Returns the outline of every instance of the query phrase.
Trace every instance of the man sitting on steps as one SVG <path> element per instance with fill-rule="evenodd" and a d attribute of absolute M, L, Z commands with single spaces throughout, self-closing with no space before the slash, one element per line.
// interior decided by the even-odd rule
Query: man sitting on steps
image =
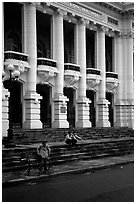
<path fill-rule="evenodd" d="M 78 135 L 74 133 L 74 131 L 71 132 L 69 131 L 65 138 L 65 143 L 69 145 L 70 146 L 72 146 L 76 144 L 78 140 L 82 140 L 81 139 Z"/>

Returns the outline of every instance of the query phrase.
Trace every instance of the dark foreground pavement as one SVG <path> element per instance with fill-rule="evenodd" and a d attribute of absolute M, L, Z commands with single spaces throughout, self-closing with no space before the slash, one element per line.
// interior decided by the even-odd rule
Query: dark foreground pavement
<path fill-rule="evenodd" d="M 100 158 L 89 160 L 82 160 L 71 162 L 60 164 L 54 165 L 52 166 L 47 174 L 43 174 L 39 176 L 38 170 L 36 169 L 32 169 L 31 172 L 30 176 L 25 176 L 24 171 L 13 172 L 9 173 L 3 173 L 2 176 L 2 181 L 3 187 L 6 187 L 23 183 L 28 182 L 26 183 L 33 181 L 40 181 L 44 180 L 49 177 L 54 177 L 59 175 L 72 174 L 77 174 L 81 173 L 94 172 L 95 170 L 104 169 L 111 167 L 116 166 L 133 163 L 134 161 L 134 155 L 126 155 L 122 156 L 112 157 L 107 157 L 99 159 Z"/>
<path fill-rule="evenodd" d="M 2 189 L 2 201 L 5 202 L 134 202 L 134 163 L 126 163 L 128 164 L 114 166 L 97 171 L 93 171 L 85 172 L 81 174 L 75 173 L 77 174 L 64 174 L 60 176 L 52 177 L 47 177 L 43 179 L 45 180 L 39 181 L 40 180 L 34 181 L 30 181 L 26 183 L 19 183 L 19 185 L 9 186 Z M 115 158 L 112 162 L 116 160 Z M 101 167 L 103 164 L 101 162 Z"/>

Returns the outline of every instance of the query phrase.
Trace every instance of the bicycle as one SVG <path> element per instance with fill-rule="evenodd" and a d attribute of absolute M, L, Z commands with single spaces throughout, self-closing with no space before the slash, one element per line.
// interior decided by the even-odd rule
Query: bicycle
<path fill-rule="evenodd" d="M 24 167 L 26 164 L 27 168 L 26 171 L 23 173 L 27 176 L 30 176 L 30 174 L 32 167 L 34 167 L 36 165 L 39 171 L 39 175 L 43 173 L 47 173 L 49 171 L 51 163 L 49 157 L 44 159 L 39 155 L 38 154 L 33 152 L 33 153 L 28 154 L 24 153 L 21 154 L 20 162 L 23 164 Z"/>

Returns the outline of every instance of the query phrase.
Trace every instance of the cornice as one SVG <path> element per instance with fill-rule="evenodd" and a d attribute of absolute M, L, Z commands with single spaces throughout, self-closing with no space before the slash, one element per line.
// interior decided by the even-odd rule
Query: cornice
<path fill-rule="evenodd" d="M 132 15 L 134 12 L 134 3 L 130 3 L 126 4 L 115 2 L 95 2 L 95 4 L 97 4 L 101 6 L 107 8 L 105 9 L 111 10 L 116 13 L 117 13 L 123 16 L 124 15 L 131 13 Z"/>

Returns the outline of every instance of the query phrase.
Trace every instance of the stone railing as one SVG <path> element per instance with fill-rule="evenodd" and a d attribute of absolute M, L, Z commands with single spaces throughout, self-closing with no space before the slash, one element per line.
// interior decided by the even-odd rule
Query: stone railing
<path fill-rule="evenodd" d="M 75 64 L 69 63 L 65 63 L 64 66 L 64 70 L 69 70 L 73 71 L 80 72 L 80 66 Z"/>
<path fill-rule="evenodd" d="M 113 72 L 106 72 L 106 78 L 113 78 L 118 79 L 118 74 Z"/>
<path fill-rule="evenodd" d="M 5 51 L 4 54 L 4 61 L 7 59 L 13 59 L 21 61 L 28 61 L 28 55 L 23 53 L 12 51 Z"/>
<path fill-rule="evenodd" d="M 57 67 L 57 65 L 56 61 L 52 59 L 42 58 L 37 58 L 37 66 L 40 65 L 49 66 L 53 67 Z"/>
<path fill-rule="evenodd" d="M 100 73 L 101 75 L 100 70 L 93 68 L 87 68 L 86 70 L 86 74 L 91 74 L 100 75 Z"/>

